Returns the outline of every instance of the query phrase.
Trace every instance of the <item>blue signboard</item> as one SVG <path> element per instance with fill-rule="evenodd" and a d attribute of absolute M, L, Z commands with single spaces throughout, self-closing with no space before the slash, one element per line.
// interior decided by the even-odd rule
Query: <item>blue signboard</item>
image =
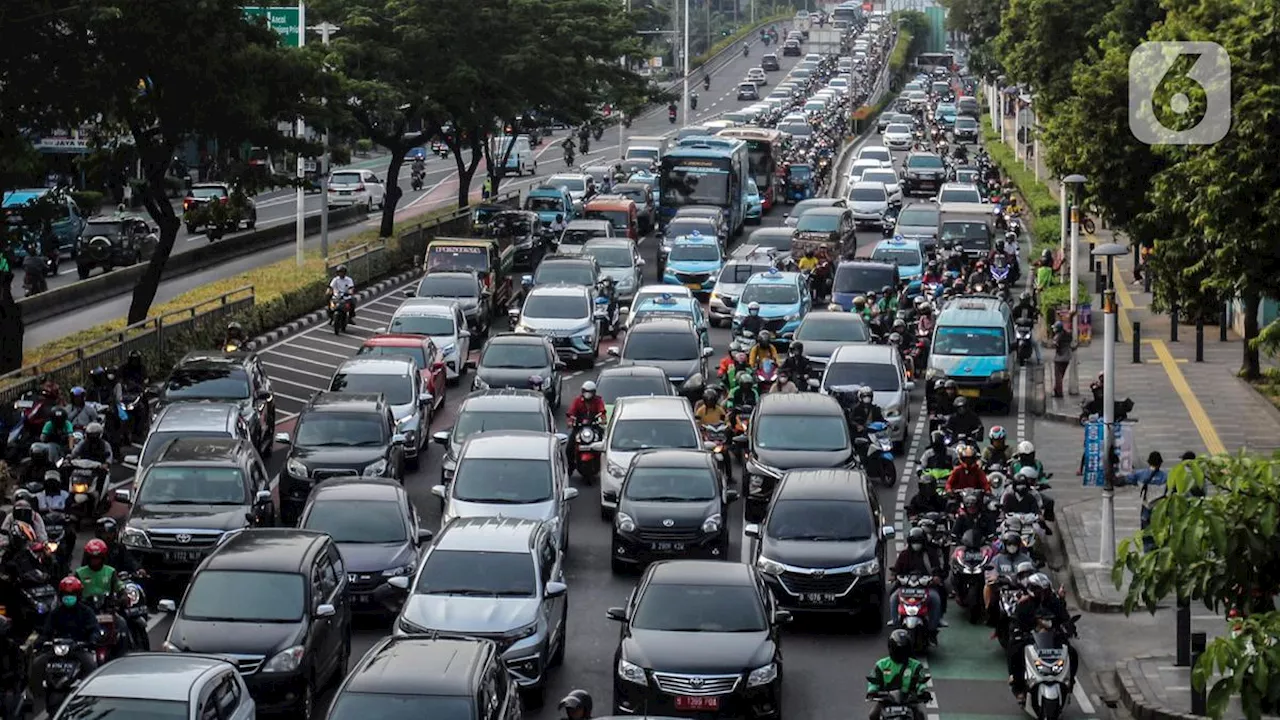
<path fill-rule="evenodd" d="M 1084 433 L 1084 461 L 1083 486 L 1101 487 L 1105 486 L 1104 441 L 1104 423 L 1100 421 L 1091 421 L 1085 424 Z"/>

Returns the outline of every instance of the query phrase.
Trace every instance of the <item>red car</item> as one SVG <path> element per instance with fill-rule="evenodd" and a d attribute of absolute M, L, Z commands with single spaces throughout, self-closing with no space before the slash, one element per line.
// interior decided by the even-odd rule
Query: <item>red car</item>
<path fill-rule="evenodd" d="M 432 398 L 431 418 L 444 405 L 446 388 L 446 368 L 443 356 L 432 340 L 427 336 L 408 334 L 382 334 L 367 339 L 359 350 L 358 355 L 392 356 L 407 356 L 417 365 L 422 379 Z"/>

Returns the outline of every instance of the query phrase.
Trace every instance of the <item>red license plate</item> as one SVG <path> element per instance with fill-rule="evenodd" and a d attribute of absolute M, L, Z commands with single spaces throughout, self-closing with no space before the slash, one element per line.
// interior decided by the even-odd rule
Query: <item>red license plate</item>
<path fill-rule="evenodd" d="M 675 709 L 682 711 L 718 711 L 720 698 L 717 696 L 675 696 Z"/>

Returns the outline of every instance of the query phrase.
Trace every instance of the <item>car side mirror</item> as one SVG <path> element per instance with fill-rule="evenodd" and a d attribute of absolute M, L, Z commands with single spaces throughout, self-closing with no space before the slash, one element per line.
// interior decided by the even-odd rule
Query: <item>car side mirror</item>
<path fill-rule="evenodd" d="M 471 336 L 471 332 L 466 329 L 462 329 L 457 332 L 459 338 L 469 339 Z"/>
<path fill-rule="evenodd" d="M 404 445 L 407 441 L 407 437 L 403 434 L 398 433 L 391 436 L 391 443 L 397 445 Z"/>
<path fill-rule="evenodd" d="M 881 528 L 881 537 L 886 540 L 894 538 L 896 535 L 896 530 L 894 526 L 890 525 L 886 525 Z"/>
<path fill-rule="evenodd" d="M 569 436 L 565 433 L 558 432 L 553 434 L 559 443 L 563 445 L 568 442 Z"/>
<path fill-rule="evenodd" d="M 907 392 L 911 392 L 915 389 L 915 385 L 914 381 L 909 380 L 904 383 L 904 387 Z"/>
<path fill-rule="evenodd" d="M 131 491 L 126 489 L 118 489 L 114 491 L 114 500 L 122 504 L 129 505 L 132 500 Z"/>
<path fill-rule="evenodd" d="M 809 388 L 816 390 L 820 388 L 821 384 L 819 380 L 815 378 L 809 378 L 806 383 Z"/>
<path fill-rule="evenodd" d="M 163 612 L 170 613 L 176 612 L 176 604 L 174 600 L 170 599 L 160 599 L 157 605 L 158 609 Z"/>
<path fill-rule="evenodd" d="M 636 263 L 638 267 L 644 267 L 646 264 L 646 260 L 643 258 L 638 258 Z"/>
<path fill-rule="evenodd" d="M 464 363 L 466 369 L 469 371 L 473 371 L 477 369 L 477 362 L 473 360 L 469 360 Z"/>
<path fill-rule="evenodd" d="M 336 609 L 332 604 L 324 603 L 326 604 L 321 604 L 316 607 L 314 614 L 316 618 L 324 618 L 333 617 L 336 613 Z"/>
<path fill-rule="evenodd" d="M 430 542 L 433 539 L 434 535 L 432 531 L 424 528 L 419 528 L 417 531 L 416 539 L 419 544 Z"/>
<path fill-rule="evenodd" d="M 124 456 L 123 463 L 137 466 L 140 461 L 140 456 L 135 454 L 133 454 Z"/>
<path fill-rule="evenodd" d="M 592 452 L 598 452 L 596 453 L 604 452 L 605 449 L 603 441 L 599 441 L 583 446 L 582 449 Z"/>
<path fill-rule="evenodd" d="M 773 615 L 773 620 L 775 624 L 780 625 L 790 623 L 793 618 L 792 612 L 785 610 L 776 610 Z"/>
<path fill-rule="evenodd" d="M 446 489 L 445 485 L 435 485 L 431 487 L 431 493 L 437 497 L 444 499 L 446 495 Z"/>
<path fill-rule="evenodd" d="M 263 390 L 258 392 L 255 396 L 256 399 L 260 401 L 269 401 L 273 398 L 273 394 L 269 391 Z"/>
<path fill-rule="evenodd" d="M 744 535 L 753 538 L 760 538 L 761 534 L 761 528 L 759 524 L 753 523 L 749 523 L 744 526 Z"/>
<path fill-rule="evenodd" d="M 419 399 L 419 406 L 424 409 L 430 406 L 433 400 L 433 396 L 429 393 L 424 392 Z"/>
<path fill-rule="evenodd" d="M 436 432 L 432 436 L 432 440 L 437 444 L 448 448 L 450 441 L 450 431 L 446 430 Z"/>
<path fill-rule="evenodd" d="M 612 607 L 607 609 L 606 616 L 608 619 L 620 622 L 627 622 L 627 617 L 625 608 L 619 607 Z"/>
<path fill-rule="evenodd" d="M 282 444 L 287 445 L 291 444 L 291 438 L 289 433 L 284 432 L 280 432 L 275 434 L 275 442 Z"/>
<path fill-rule="evenodd" d="M 607 349 L 607 354 L 611 357 L 616 357 L 614 358 L 620 357 L 620 353 L 619 348 L 615 346 L 612 346 Z"/>
<path fill-rule="evenodd" d="M 569 366 L 565 362 L 557 359 L 554 363 L 554 368 L 557 370 L 564 370 Z"/>
<path fill-rule="evenodd" d="M 272 501 L 272 493 L 268 490 L 260 490 L 255 495 L 255 505 L 261 505 L 270 504 Z"/>
<path fill-rule="evenodd" d="M 567 586 L 564 582 L 551 581 L 545 585 L 543 595 L 544 599 L 550 599 L 564 596 L 567 592 Z"/>
<path fill-rule="evenodd" d="M 733 503 L 740 499 L 740 492 L 736 489 L 732 489 L 725 490 L 724 498 L 724 502 L 729 503 Z"/>
<path fill-rule="evenodd" d="M 400 590 L 409 590 L 410 578 L 406 576 L 396 576 L 388 580 L 388 585 Z"/>
<path fill-rule="evenodd" d="M 416 297 L 416 289 L 411 288 L 407 290 L 403 293 L 404 297 L 408 298 L 412 298 Z"/>

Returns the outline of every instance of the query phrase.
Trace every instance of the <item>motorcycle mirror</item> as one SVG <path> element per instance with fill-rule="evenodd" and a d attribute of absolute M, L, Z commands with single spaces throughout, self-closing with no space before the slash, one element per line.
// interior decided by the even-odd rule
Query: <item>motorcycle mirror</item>
<path fill-rule="evenodd" d="M 740 492 L 736 489 L 730 488 L 725 491 L 724 498 L 724 503 L 733 503 L 740 499 Z"/>
<path fill-rule="evenodd" d="M 743 445 L 748 443 L 749 438 L 745 435 L 738 435 L 733 437 L 731 441 L 735 444 Z"/>
<path fill-rule="evenodd" d="M 907 392 L 911 392 L 915 389 L 915 385 L 914 381 L 909 380 L 904 383 L 904 388 Z"/>
<path fill-rule="evenodd" d="M 595 452 L 599 453 L 604 452 L 604 445 L 603 440 L 599 442 L 595 442 L 584 446 L 580 449 L 591 452 Z"/>
<path fill-rule="evenodd" d="M 132 499 L 130 490 L 124 489 L 118 489 L 114 491 L 114 499 L 115 501 L 126 505 L 131 504 Z"/>
<path fill-rule="evenodd" d="M 620 357 L 620 352 L 618 347 L 614 346 L 607 349 L 607 354 L 611 357 Z"/>
<path fill-rule="evenodd" d="M 564 495 L 563 499 L 566 501 L 571 501 L 579 496 L 579 489 L 572 487 L 567 487 L 564 491 Z"/>
<path fill-rule="evenodd" d="M 128 465 L 137 466 L 140 459 L 139 455 L 133 454 L 124 456 L 123 462 Z"/>
<path fill-rule="evenodd" d="M 285 432 L 281 432 L 275 434 L 274 440 L 278 443 L 287 445 L 291 444 L 291 438 L 289 434 Z"/>

